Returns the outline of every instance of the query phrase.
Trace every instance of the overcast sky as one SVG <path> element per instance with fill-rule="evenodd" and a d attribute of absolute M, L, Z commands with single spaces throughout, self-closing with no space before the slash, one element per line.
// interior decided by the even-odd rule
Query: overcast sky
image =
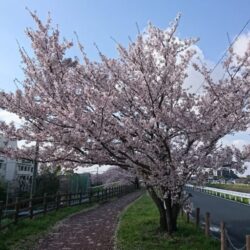
<path fill-rule="evenodd" d="M 13 80 L 16 78 L 23 80 L 17 42 L 29 52 L 31 51 L 29 42 L 24 33 L 25 28 L 34 26 L 33 21 L 25 7 L 28 7 L 31 11 L 36 10 L 42 20 L 46 20 L 46 16 L 50 11 L 53 20 L 53 24 L 58 24 L 63 37 L 75 40 L 74 31 L 76 31 L 89 57 L 94 60 L 98 59 L 97 51 L 93 44 L 96 43 L 102 52 L 111 57 L 116 57 L 116 46 L 111 37 L 125 45 L 129 42 L 128 36 L 135 38 L 137 33 L 136 22 L 142 31 L 149 21 L 161 28 L 167 28 L 170 21 L 174 19 L 179 11 L 182 15 L 181 22 L 176 35 L 182 38 L 187 37 L 196 37 L 200 38 L 198 43 L 199 53 L 210 65 L 215 65 L 229 45 L 250 18 L 250 0 L 211 0 L 207 1 L 197 0 L 157 0 L 153 1 L 147 0 L 76 0 L 72 1 L 66 0 L 38 0 L 34 1 L 14 0 L 0 1 L 0 89 L 7 91 L 12 91 L 16 88 Z M 240 147 L 250 141 L 249 133 L 241 133 L 234 136 L 229 136 L 225 138 L 224 142 L 228 144 L 235 144 Z M 235 45 L 235 47 L 239 53 L 244 53 L 247 43 L 250 39 L 250 25 L 247 26 Z M 8 121 L 16 118 L 5 112 L 0 111 L 0 119 Z M 190 72 L 191 74 L 190 79 L 198 84 L 199 79 L 194 72 Z M 79 55 L 78 49 L 71 49 L 71 55 Z"/>

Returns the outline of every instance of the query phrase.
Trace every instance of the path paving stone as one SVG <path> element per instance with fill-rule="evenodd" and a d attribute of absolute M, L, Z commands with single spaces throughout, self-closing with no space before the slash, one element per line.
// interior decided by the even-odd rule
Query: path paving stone
<path fill-rule="evenodd" d="M 59 226 L 55 228 L 43 238 L 38 241 L 38 245 L 34 248 L 37 250 L 112 250 L 114 243 L 114 235 L 118 220 L 118 216 L 123 209 L 130 203 L 140 196 L 141 191 L 131 193 L 113 201 L 105 203 L 94 209 L 74 215 L 68 219 L 63 221 Z"/>

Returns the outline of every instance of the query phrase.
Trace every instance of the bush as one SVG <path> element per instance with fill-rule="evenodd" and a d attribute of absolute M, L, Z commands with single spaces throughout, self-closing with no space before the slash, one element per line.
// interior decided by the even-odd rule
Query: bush
<path fill-rule="evenodd" d="M 6 186 L 4 182 L 2 181 L 0 181 L 0 201 L 5 201 L 6 199 Z"/>

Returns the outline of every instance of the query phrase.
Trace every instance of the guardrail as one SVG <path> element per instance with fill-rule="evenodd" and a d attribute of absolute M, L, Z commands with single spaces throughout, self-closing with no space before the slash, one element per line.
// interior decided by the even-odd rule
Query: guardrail
<path fill-rule="evenodd" d="M 46 215 L 48 212 L 60 209 L 60 208 L 72 206 L 89 203 L 93 203 L 98 202 L 105 201 L 114 197 L 118 197 L 129 193 L 137 189 L 135 185 L 124 185 L 122 186 L 110 187 L 95 189 L 91 188 L 85 193 L 69 193 L 63 194 L 59 193 L 52 195 L 46 195 L 45 193 L 43 197 L 33 197 L 28 199 L 20 200 L 17 198 L 15 202 L 4 206 L 0 200 L 0 231 L 5 228 L 12 224 L 16 224 L 21 219 L 29 218 L 31 219 L 37 215 L 41 214 Z"/>
<path fill-rule="evenodd" d="M 220 249 L 223 250 L 250 250 L 250 235 L 246 235 L 245 238 L 245 244 L 239 248 L 240 247 L 235 247 L 235 245 L 232 241 L 228 232 L 226 228 L 226 225 L 224 221 L 221 221 L 220 225 L 220 229 L 219 232 L 220 236 L 219 238 L 213 234 L 212 235 L 211 228 L 211 224 L 212 226 L 211 219 L 211 214 L 208 212 L 205 213 L 204 224 L 204 230 L 202 227 L 200 213 L 200 208 L 196 206 L 194 217 L 192 218 L 197 228 L 201 227 L 204 231 L 205 235 L 208 237 L 212 236 L 214 238 L 220 241 Z M 188 211 L 184 211 L 182 208 L 181 213 L 183 217 L 185 212 L 186 216 L 186 219 L 187 223 L 190 223 L 190 212 Z M 193 185 L 192 188 L 194 187 Z"/>
<path fill-rule="evenodd" d="M 246 204 L 250 204 L 250 193 L 246 193 L 234 191 L 222 189 L 216 188 L 199 186 L 195 186 L 190 184 L 186 184 L 186 187 L 198 190 L 202 192 L 205 192 L 211 195 L 213 195 L 218 196 L 223 198 L 240 202 Z"/>

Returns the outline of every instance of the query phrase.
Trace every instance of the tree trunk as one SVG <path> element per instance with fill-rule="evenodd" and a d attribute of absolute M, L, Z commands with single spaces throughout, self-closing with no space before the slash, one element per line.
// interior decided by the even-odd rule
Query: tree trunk
<path fill-rule="evenodd" d="M 148 188 L 148 191 L 150 195 L 157 207 L 159 212 L 160 220 L 160 230 L 169 234 L 170 235 L 177 230 L 177 219 L 180 209 L 180 205 L 178 204 L 171 204 L 171 196 L 168 197 L 165 201 L 165 205 L 164 207 L 164 202 L 159 198 L 153 189 L 154 188 Z"/>
<path fill-rule="evenodd" d="M 148 189 L 150 195 L 157 207 L 159 212 L 160 218 L 159 222 L 160 224 L 160 230 L 166 232 L 168 231 L 168 228 L 166 215 L 166 211 L 164 207 L 164 205 L 161 199 L 159 199 L 157 195 L 153 189 L 151 188 Z"/>
<path fill-rule="evenodd" d="M 135 180 L 135 185 L 136 189 L 139 189 L 140 188 L 139 179 L 136 175 Z"/>
<path fill-rule="evenodd" d="M 180 205 L 178 204 L 172 204 L 171 197 L 168 197 L 165 202 L 166 204 L 166 215 L 168 227 L 168 234 L 170 234 L 170 236 L 173 232 L 177 231 L 177 220 L 180 209 Z"/>

